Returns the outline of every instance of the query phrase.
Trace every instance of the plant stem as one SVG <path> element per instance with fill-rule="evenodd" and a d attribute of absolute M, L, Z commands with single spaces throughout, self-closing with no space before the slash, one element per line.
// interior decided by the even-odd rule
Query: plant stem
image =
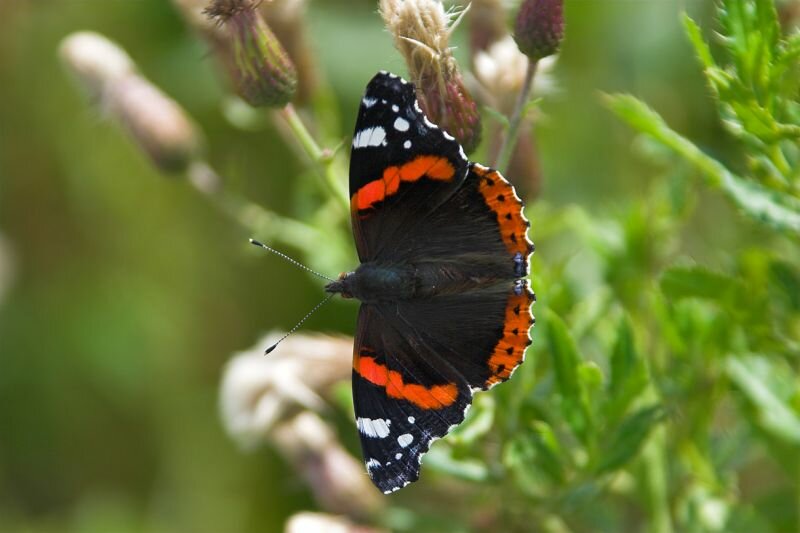
<path fill-rule="evenodd" d="M 645 473 L 643 481 L 645 496 L 650 512 L 650 531 L 657 533 L 672 533 L 673 531 L 669 508 L 665 461 L 666 450 L 664 428 L 656 428 L 649 442 L 645 445 L 642 456 Z"/>
<path fill-rule="evenodd" d="M 334 158 L 319 146 L 305 126 L 291 103 L 281 109 L 279 113 L 284 119 L 303 149 L 313 162 L 324 187 L 337 198 L 342 207 L 349 213 L 349 200 L 347 194 L 341 186 L 334 169 Z"/>
<path fill-rule="evenodd" d="M 518 97 L 503 143 L 493 166 L 502 172 L 506 171 L 518 138 L 520 125 L 522 121 L 525 108 L 529 100 L 535 74 L 538 62 L 529 60 L 523 85 Z"/>
<path fill-rule="evenodd" d="M 269 244 L 276 242 L 297 247 L 308 253 L 314 250 L 324 237 L 313 227 L 293 219 L 284 217 L 222 190 L 222 179 L 206 161 L 198 160 L 192 163 L 187 171 L 187 180 L 218 209 L 240 225 L 250 234 Z"/>

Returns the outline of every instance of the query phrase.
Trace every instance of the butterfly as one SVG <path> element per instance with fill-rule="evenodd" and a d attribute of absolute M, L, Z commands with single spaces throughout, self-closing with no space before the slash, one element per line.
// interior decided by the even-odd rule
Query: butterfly
<path fill-rule="evenodd" d="M 418 480 L 422 456 L 434 442 L 463 421 L 474 394 L 507 380 L 521 363 L 531 340 L 528 332 L 534 321 L 530 308 L 536 297 L 528 287 L 529 257 L 534 248 L 527 236 L 528 224 L 513 186 L 496 171 L 468 160 L 457 140 L 426 118 L 417 101 L 414 85 L 384 70 L 370 80 L 360 104 L 352 145 L 349 179 L 352 227 L 360 265 L 326 286 L 326 292 L 360 300 L 354 347 L 352 386 L 355 413 L 366 469 L 374 485 L 387 494 Z"/>

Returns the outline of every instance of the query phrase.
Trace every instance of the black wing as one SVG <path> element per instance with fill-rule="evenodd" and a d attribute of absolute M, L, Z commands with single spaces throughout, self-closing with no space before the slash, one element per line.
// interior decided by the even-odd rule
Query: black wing
<path fill-rule="evenodd" d="M 360 308 L 354 357 L 353 384 L 354 407 L 366 468 L 374 484 L 385 493 L 393 492 L 418 479 L 422 454 L 427 452 L 432 441 L 443 436 L 463 419 L 472 399 L 472 392 L 464 379 L 456 370 L 446 363 L 419 338 L 413 335 L 393 317 L 394 309 L 366 304 Z"/>
<path fill-rule="evenodd" d="M 385 257 L 397 242 L 402 240 L 405 228 L 426 216 L 449 198 L 466 177 L 468 162 L 459 144 L 448 134 L 429 121 L 419 107 L 413 85 L 393 74 L 380 72 L 370 81 L 360 104 L 351 151 L 350 182 L 352 224 L 358 252 L 361 263 Z"/>

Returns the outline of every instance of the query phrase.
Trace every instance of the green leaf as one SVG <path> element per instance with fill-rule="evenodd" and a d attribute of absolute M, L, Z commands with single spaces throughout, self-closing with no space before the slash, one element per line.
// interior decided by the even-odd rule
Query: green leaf
<path fill-rule="evenodd" d="M 654 138 L 672 150 L 699 170 L 710 186 L 721 189 L 742 212 L 753 219 L 796 237 L 800 236 L 800 200 L 768 190 L 757 184 L 746 181 L 732 173 L 719 162 L 705 154 L 690 141 L 669 128 L 660 116 L 642 102 L 629 95 L 609 95 L 606 100 L 611 110 L 635 129 Z"/>
<path fill-rule="evenodd" d="M 491 429 L 494 421 L 495 407 L 494 397 L 490 395 L 477 395 L 474 400 L 473 405 L 464 422 L 457 427 L 449 437 L 451 444 L 462 444 L 464 445 L 472 443 L 489 432 Z"/>
<path fill-rule="evenodd" d="M 800 272 L 787 262 L 781 261 L 775 261 L 770 264 L 769 272 L 771 284 L 777 288 L 788 301 L 794 311 L 800 311 Z"/>
<path fill-rule="evenodd" d="M 703 38 L 702 33 L 698 25 L 684 12 L 682 15 L 682 20 L 687 35 L 695 50 L 697 56 L 705 68 L 715 67 L 715 63 L 709 47 Z"/>
<path fill-rule="evenodd" d="M 551 479 L 562 484 L 565 478 L 565 466 L 567 462 L 564 453 L 552 428 L 546 423 L 542 421 L 533 421 L 533 435 L 532 442 L 537 454 L 537 462 L 543 471 L 547 473 Z"/>
<path fill-rule="evenodd" d="M 556 314 L 548 310 L 545 315 L 546 333 L 552 359 L 556 381 L 561 397 L 561 408 L 563 416 L 575 434 L 584 444 L 588 443 L 593 421 L 584 384 L 580 378 L 579 371 L 582 361 L 576 345 L 565 324 Z"/>
<path fill-rule="evenodd" d="M 649 378 L 645 363 L 636 349 L 631 325 L 628 317 L 623 317 L 618 327 L 617 336 L 610 360 L 610 371 L 611 375 L 607 390 L 608 402 L 604 407 L 607 423 L 614 424 L 620 420 L 630 405 L 644 390 L 648 384 Z"/>
<path fill-rule="evenodd" d="M 595 471 L 598 475 L 619 469 L 635 457 L 652 429 L 663 419 L 663 409 L 657 405 L 652 405 L 641 409 L 626 418 L 609 439 L 605 439 L 606 444 L 602 449 Z"/>
<path fill-rule="evenodd" d="M 731 356 L 725 360 L 725 372 L 742 392 L 755 409 L 759 425 L 775 437 L 800 446 L 800 415 L 794 411 L 789 402 L 795 387 L 792 371 L 788 368 L 780 368 L 772 361 L 764 355 L 754 354 L 740 357 Z"/>
<path fill-rule="evenodd" d="M 553 488 L 548 475 L 543 476 L 536 464 L 537 451 L 533 441 L 528 433 L 521 433 L 507 442 L 503 449 L 502 463 L 509 473 L 518 489 L 532 498 L 543 497 L 552 492 Z"/>
<path fill-rule="evenodd" d="M 700 266 L 685 267 L 679 266 L 668 269 L 662 276 L 660 282 L 662 292 L 669 298 L 675 300 L 685 298 L 696 298 L 707 299 L 726 303 L 731 299 L 740 295 L 745 291 L 743 285 L 734 278 L 712 271 Z"/>
<path fill-rule="evenodd" d="M 424 457 L 425 466 L 435 470 L 463 480 L 478 482 L 486 481 L 489 477 L 489 472 L 488 468 L 482 461 L 475 459 L 457 459 L 450 453 L 452 449 L 443 447 L 434 446 Z"/>
<path fill-rule="evenodd" d="M 482 110 L 487 116 L 497 122 L 505 130 L 507 130 L 509 126 L 509 119 L 507 116 L 491 107 L 487 106 L 483 106 Z"/>

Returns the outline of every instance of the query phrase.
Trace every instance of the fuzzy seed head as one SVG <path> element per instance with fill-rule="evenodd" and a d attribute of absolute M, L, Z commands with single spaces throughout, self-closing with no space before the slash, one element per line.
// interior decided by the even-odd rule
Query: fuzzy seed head
<path fill-rule="evenodd" d="M 68 35 L 60 44 L 59 53 L 61 60 L 79 84 L 89 95 L 93 100 L 102 98 L 111 83 L 136 73 L 136 68 L 134 63 L 125 51 L 104 36 L 93 32 L 83 31 Z"/>
<path fill-rule="evenodd" d="M 192 123 L 180 105 L 147 80 L 139 76 L 131 76 L 115 84 L 108 96 L 107 106 L 112 115 L 116 117 L 132 138 L 158 169 L 167 173 L 176 173 L 184 171 L 197 156 L 200 145 L 198 136 Z"/>
<path fill-rule="evenodd" d="M 524 0 L 519 10 L 515 24 L 514 37 L 520 50 L 535 62 L 557 52 L 564 34 L 563 0 Z"/>
<path fill-rule="evenodd" d="M 223 30 L 221 42 L 215 44 L 216 50 L 232 79 L 237 93 L 252 106 L 281 107 L 287 104 L 294 95 L 297 83 L 297 75 L 293 64 L 285 51 L 256 8 L 256 3 L 251 0 L 214 0 L 204 12 L 210 17 L 217 21 Z"/>
<path fill-rule="evenodd" d="M 160 171 L 167 173 L 183 172 L 199 154 L 200 145 L 198 132 L 180 105 L 170 98 L 138 72 L 135 64 L 123 49 L 102 35 L 89 32 L 80 32 L 68 36 L 62 41 L 59 52 L 64 65 L 96 104 L 113 119 L 120 123 L 133 140 Z"/>
<path fill-rule="evenodd" d="M 449 44 L 449 38 L 455 24 L 453 20 L 456 13 L 446 12 L 441 2 L 434 0 L 380 0 L 380 11 L 389 32 L 393 35 L 396 48 L 400 51 L 408 65 L 410 76 L 417 88 L 421 107 L 431 120 L 457 139 L 468 154 L 476 148 L 480 139 L 480 118 L 476 103 L 466 88 Z"/>

